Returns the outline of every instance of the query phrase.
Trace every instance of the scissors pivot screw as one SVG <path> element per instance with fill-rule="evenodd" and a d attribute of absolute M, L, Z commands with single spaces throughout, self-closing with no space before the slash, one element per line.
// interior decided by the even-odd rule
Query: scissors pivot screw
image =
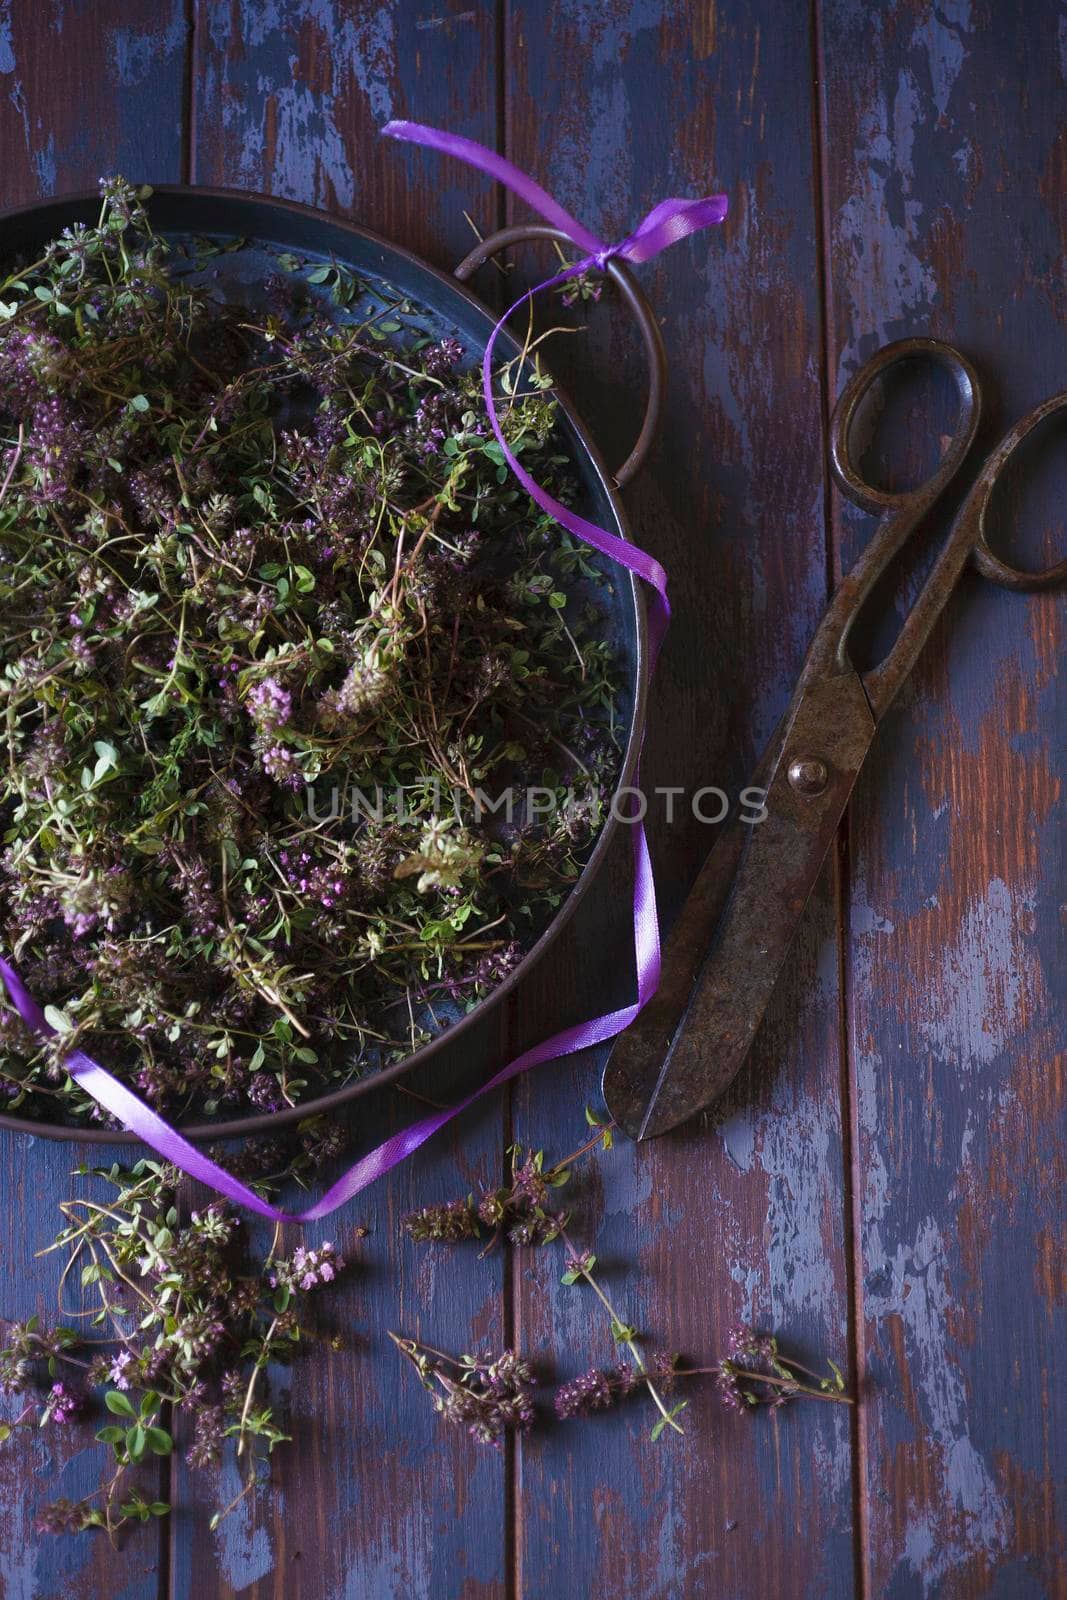
<path fill-rule="evenodd" d="M 820 794 L 825 790 L 829 776 L 826 764 L 819 759 L 802 757 L 794 760 L 789 764 L 787 776 L 791 786 L 801 794 L 813 796 Z"/>

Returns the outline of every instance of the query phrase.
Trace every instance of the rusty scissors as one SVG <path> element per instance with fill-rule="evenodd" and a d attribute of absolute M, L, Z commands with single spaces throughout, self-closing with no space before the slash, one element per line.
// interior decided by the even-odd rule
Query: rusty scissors
<path fill-rule="evenodd" d="M 635 1140 L 662 1134 L 711 1104 L 729 1086 L 747 1056 L 876 730 L 921 652 L 955 585 L 970 561 L 986 579 L 1011 590 L 1040 590 L 1067 581 L 1067 559 L 1039 572 L 1018 571 L 995 555 L 987 542 L 985 521 L 994 487 L 1016 449 L 1038 425 L 1067 406 L 1067 391 L 1038 405 L 1010 430 L 985 460 L 906 619 L 884 658 L 870 670 L 857 670 L 850 653 L 850 631 L 872 591 L 957 476 L 973 445 L 981 414 L 981 388 L 972 364 L 952 346 L 930 338 L 912 338 L 886 345 L 865 363 L 846 386 L 834 410 L 829 435 L 831 470 L 845 496 L 882 519 L 863 554 L 837 588 L 809 648 L 792 700 L 749 782 L 766 793 L 764 821 L 728 823 L 708 855 L 666 944 L 660 987 L 628 1029 L 618 1036 L 604 1070 L 603 1089 L 608 1108 L 618 1124 Z M 948 372 L 960 403 L 955 428 L 936 471 L 916 487 L 898 492 L 874 487 L 857 470 L 852 452 L 858 412 L 875 384 L 892 369 L 917 358 L 932 360 Z"/>

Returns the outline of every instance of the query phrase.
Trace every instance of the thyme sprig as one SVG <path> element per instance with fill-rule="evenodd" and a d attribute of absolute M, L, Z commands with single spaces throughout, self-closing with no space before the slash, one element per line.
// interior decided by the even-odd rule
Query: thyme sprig
<path fill-rule="evenodd" d="M 101 1422 L 94 1435 L 112 1459 L 98 1490 L 80 1501 L 56 1500 L 39 1515 L 43 1531 L 72 1532 L 100 1528 L 114 1541 L 125 1526 L 168 1514 L 169 1502 L 151 1495 L 144 1480 L 149 1461 L 180 1448 L 193 1468 L 214 1467 L 228 1449 L 243 1469 L 243 1488 L 210 1520 L 213 1528 L 265 1479 L 273 1449 L 289 1439 L 263 1389 L 269 1367 L 287 1363 L 315 1336 L 305 1308 L 310 1294 L 335 1280 L 346 1264 L 331 1242 L 284 1251 L 280 1225 L 264 1257 L 255 1258 L 240 1220 L 224 1202 L 189 1210 L 175 1169 L 144 1159 L 130 1168 L 76 1169 L 96 1185 L 60 1204 L 65 1226 L 41 1255 L 62 1250 L 66 1258 L 59 1285 L 60 1324 L 45 1329 L 37 1316 L 9 1325 L 0 1357 L 0 1391 L 29 1397 L 17 1416 L 0 1428 L 0 1444 L 20 1429 Z M 299 1146 L 284 1160 L 271 1142 L 251 1143 L 238 1162 L 259 1192 L 272 1194 L 281 1181 L 305 1178 L 335 1146 L 328 1131 L 312 1119 L 304 1125 Z M 91 1302 L 74 1310 L 67 1305 L 74 1283 Z M 98 1199 L 101 1182 L 111 1193 Z"/>
<path fill-rule="evenodd" d="M 537 1381 L 530 1365 L 508 1349 L 495 1358 L 465 1354 L 457 1358 L 389 1330 L 389 1336 L 399 1353 L 412 1364 L 442 1418 L 463 1427 L 479 1442 L 499 1448 L 507 1431 L 527 1432 L 533 1424 L 535 1415 L 532 1397 Z"/>

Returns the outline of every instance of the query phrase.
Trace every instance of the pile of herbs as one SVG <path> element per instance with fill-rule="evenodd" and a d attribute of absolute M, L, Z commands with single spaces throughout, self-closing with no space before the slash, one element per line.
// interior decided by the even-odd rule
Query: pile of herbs
<path fill-rule="evenodd" d="M 118 179 L 105 182 L 98 226 L 72 228 L 0 284 L 0 709 L 6 728 L 0 775 L 0 937 L 58 1035 L 43 1043 L 8 1009 L 0 1010 L 0 1075 L 10 1108 L 99 1117 L 61 1062 L 75 1040 L 167 1114 L 280 1109 L 409 1052 L 459 1009 L 475 1004 L 514 967 L 579 872 L 616 772 L 617 671 L 587 557 L 512 484 L 458 340 L 431 340 L 413 307 L 368 290 L 340 266 L 282 256 L 245 304 L 219 292 L 210 262 L 241 241 L 176 248 L 153 231 L 141 192 Z M 565 500 L 574 488 L 554 430 L 555 403 L 534 362 L 504 371 L 508 443 L 547 488 Z M 533 785 L 567 798 L 546 817 L 490 806 Z"/>

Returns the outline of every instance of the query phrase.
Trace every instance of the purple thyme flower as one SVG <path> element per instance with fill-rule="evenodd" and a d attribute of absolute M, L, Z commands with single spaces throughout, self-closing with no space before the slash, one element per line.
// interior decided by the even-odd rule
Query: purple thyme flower
<path fill-rule="evenodd" d="M 130 1389 L 130 1370 L 134 1364 L 134 1357 L 133 1352 L 127 1349 L 122 1349 L 113 1359 L 108 1370 L 107 1378 L 116 1388 L 124 1391 Z"/>
<path fill-rule="evenodd" d="M 272 1287 L 285 1287 L 308 1291 L 332 1281 L 344 1267 L 344 1261 L 336 1252 L 332 1242 L 326 1241 L 316 1249 L 298 1246 L 289 1262 L 282 1258 L 275 1262 L 269 1281 Z"/>
<path fill-rule="evenodd" d="M 303 782 L 303 775 L 292 749 L 275 741 L 260 752 L 260 763 L 265 773 L 276 783 L 282 787 L 294 790 L 300 788 Z"/>
<path fill-rule="evenodd" d="M 562 1420 L 588 1416 L 599 1410 L 607 1409 L 636 1390 L 650 1378 L 663 1390 L 669 1389 L 676 1375 L 674 1357 L 664 1352 L 655 1352 L 649 1357 L 645 1373 L 629 1363 L 621 1363 L 607 1368 L 591 1369 L 561 1386 L 556 1392 L 554 1403 L 557 1416 Z"/>
<path fill-rule="evenodd" d="M 290 722 L 292 711 L 292 700 L 289 691 L 282 687 L 274 677 L 267 677 L 253 687 L 248 697 L 248 703 L 253 720 L 265 731 L 272 732 Z"/>
<path fill-rule="evenodd" d="M 609 1408 L 615 1401 L 617 1394 L 613 1379 L 613 1369 L 597 1369 L 593 1368 L 558 1388 L 554 1398 L 555 1413 L 562 1420 L 589 1415 L 596 1411 Z"/>
<path fill-rule="evenodd" d="M 479 1216 L 470 1198 L 451 1202 L 427 1205 L 403 1217 L 402 1224 L 408 1235 L 415 1242 L 455 1242 L 480 1236 Z"/>
<path fill-rule="evenodd" d="M 442 1392 L 434 1395 L 433 1404 L 442 1416 L 462 1426 L 477 1442 L 499 1447 L 506 1431 L 527 1432 L 535 1421 L 535 1409 L 532 1396 L 537 1380 L 528 1363 L 511 1350 L 506 1350 L 496 1359 L 464 1357 L 461 1365 L 462 1381 L 458 1381 L 438 1363 L 432 1370 Z"/>
<path fill-rule="evenodd" d="M 192 1467 L 203 1468 L 217 1464 L 225 1436 L 225 1416 L 220 1406 L 209 1404 L 199 1407 L 196 1411 L 193 1440 L 186 1451 L 186 1459 Z"/>
<path fill-rule="evenodd" d="M 770 1361 L 777 1356 L 777 1342 L 773 1335 L 758 1334 L 750 1325 L 739 1323 L 732 1328 L 728 1337 L 728 1348 L 731 1355 L 748 1357 Z"/>
<path fill-rule="evenodd" d="M 64 1425 L 73 1419 L 81 1410 L 83 1403 L 82 1398 L 68 1389 L 64 1381 L 58 1380 L 50 1389 L 46 1402 L 45 1417 L 59 1425 Z"/>
<path fill-rule="evenodd" d="M 450 375 L 463 357 L 463 346 L 457 339 L 447 338 L 421 352 L 422 368 L 429 376 L 443 378 Z"/>

